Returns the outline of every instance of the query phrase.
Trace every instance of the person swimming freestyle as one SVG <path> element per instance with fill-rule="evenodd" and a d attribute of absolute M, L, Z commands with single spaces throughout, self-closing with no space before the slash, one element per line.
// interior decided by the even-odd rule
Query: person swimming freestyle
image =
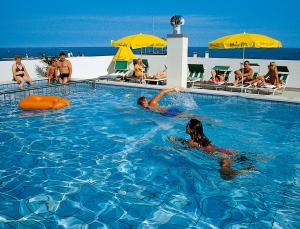
<path fill-rule="evenodd" d="M 194 114 L 188 113 L 184 113 L 178 109 L 173 107 L 169 108 L 165 108 L 160 106 L 157 102 L 165 95 L 172 92 L 181 92 L 182 90 L 181 88 L 177 87 L 174 88 L 166 89 L 162 90 L 157 94 L 150 100 L 143 96 L 141 97 L 137 100 L 137 104 L 148 110 L 150 110 L 158 112 L 163 115 L 169 117 L 188 118 L 197 118 L 203 120 L 210 120 L 210 118 L 206 117 L 201 117 Z"/>
<path fill-rule="evenodd" d="M 220 159 L 220 167 L 219 171 L 222 179 L 229 180 L 233 179 L 237 175 L 251 171 L 258 171 L 255 166 L 251 166 L 241 169 L 236 170 L 232 169 L 233 161 L 232 157 L 237 155 L 237 151 L 232 149 L 228 149 L 220 148 L 212 144 L 210 140 L 205 136 L 203 129 L 202 122 L 196 119 L 191 119 L 186 127 L 186 133 L 190 135 L 191 139 L 188 142 L 188 146 L 198 148 L 209 154 L 218 155 Z M 248 160 L 244 155 L 239 155 L 237 159 L 241 161 Z"/>

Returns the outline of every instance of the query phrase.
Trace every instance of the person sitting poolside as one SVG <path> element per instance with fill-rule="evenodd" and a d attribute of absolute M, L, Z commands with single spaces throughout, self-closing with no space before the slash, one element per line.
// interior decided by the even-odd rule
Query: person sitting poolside
<path fill-rule="evenodd" d="M 157 94 L 150 100 L 149 100 L 145 97 L 141 97 L 137 100 L 137 104 L 148 110 L 154 111 L 159 113 L 165 116 L 170 117 L 187 118 L 191 118 L 196 117 L 199 119 L 204 120 L 208 120 L 211 118 L 205 117 L 201 117 L 194 114 L 186 113 L 184 113 L 178 109 L 173 107 L 169 108 L 166 108 L 159 106 L 158 101 L 165 95 L 172 92 L 178 92 L 182 91 L 182 89 L 177 87 L 175 88 L 166 89 L 162 90 Z"/>
<path fill-rule="evenodd" d="M 191 139 L 188 142 L 189 147 L 198 148 L 209 154 L 216 155 L 220 156 L 220 173 L 222 178 L 226 180 L 233 179 L 237 175 L 251 171 L 258 171 L 254 166 L 250 166 L 242 169 L 236 170 L 232 169 L 233 161 L 230 157 L 236 155 L 238 152 L 232 149 L 228 149 L 220 148 L 212 144 L 210 140 L 209 140 L 204 133 L 203 128 L 202 122 L 196 119 L 191 119 L 188 123 L 186 127 L 186 133 L 190 135 Z M 241 155 L 238 160 L 244 161 L 247 160 L 245 156 Z"/>
<path fill-rule="evenodd" d="M 18 83 L 20 88 L 22 89 L 24 86 L 25 82 L 31 84 L 29 85 L 33 85 L 33 84 L 32 80 L 27 71 L 25 67 L 21 62 L 22 59 L 21 56 L 16 56 L 15 58 L 15 62 L 12 67 L 13 80 L 17 82 Z"/>
<path fill-rule="evenodd" d="M 266 75 L 262 76 L 258 76 L 255 80 L 248 82 L 249 84 L 253 84 L 259 87 L 267 86 L 271 86 L 273 85 L 277 87 L 277 89 L 280 85 L 280 84 L 277 67 L 275 62 L 270 62 L 270 64 L 268 66 L 268 72 Z"/>
<path fill-rule="evenodd" d="M 225 73 L 224 71 L 214 70 L 214 68 L 211 72 L 211 77 L 208 82 L 215 83 L 220 83 L 224 82 L 225 78 Z"/>
<path fill-rule="evenodd" d="M 54 82 L 54 80 L 58 81 L 57 75 L 57 71 L 56 62 L 53 58 L 50 62 L 49 66 L 48 67 L 47 75 L 48 81 L 49 84 Z"/>
<path fill-rule="evenodd" d="M 141 80 L 144 78 L 147 78 L 148 76 L 148 74 L 144 72 L 145 67 L 146 67 L 148 66 L 144 65 L 141 58 L 137 59 L 137 62 L 134 67 L 134 73 L 135 77 L 136 77 Z"/>
<path fill-rule="evenodd" d="M 242 82 L 242 80 L 244 84 L 245 83 L 251 81 L 253 77 L 253 70 L 250 66 L 250 62 L 248 61 L 244 61 L 243 65 L 244 67 L 234 72 L 235 76 L 235 80 L 233 84 L 236 85 Z"/>

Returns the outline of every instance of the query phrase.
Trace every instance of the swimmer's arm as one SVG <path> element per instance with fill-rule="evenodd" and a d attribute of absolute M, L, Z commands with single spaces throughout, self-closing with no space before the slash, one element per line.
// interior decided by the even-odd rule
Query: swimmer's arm
<path fill-rule="evenodd" d="M 150 106 L 157 106 L 157 103 L 165 94 L 173 92 L 179 92 L 180 90 L 180 88 L 169 88 L 171 89 L 166 89 L 162 90 L 156 95 L 151 100 L 149 103 Z"/>

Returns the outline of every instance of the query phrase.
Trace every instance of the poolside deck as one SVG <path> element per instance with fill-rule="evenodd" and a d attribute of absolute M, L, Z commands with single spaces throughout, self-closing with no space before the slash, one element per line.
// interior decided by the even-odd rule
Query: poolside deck
<path fill-rule="evenodd" d="M 260 64 L 260 74 L 265 74 L 270 61 L 274 61 L 279 65 L 287 66 L 289 70 L 289 78 L 285 92 L 279 95 L 261 95 L 247 93 L 233 92 L 218 90 L 197 89 L 191 88 L 185 91 L 196 93 L 201 93 L 228 96 L 239 96 L 254 99 L 260 99 L 274 101 L 282 101 L 287 102 L 300 103 L 300 82 L 299 78 L 300 66 L 300 61 L 282 60 L 263 60 L 253 59 L 249 62 Z M 97 57 L 79 57 L 69 58 L 73 66 L 73 80 L 85 80 L 97 78 L 102 75 L 104 75 L 112 71 L 113 67 L 112 62 L 112 56 L 99 56 Z M 224 58 L 214 58 L 188 57 L 188 63 L 195 64 L 203 64 L 205 68 L 204 80 L 208 80 L 210 77 L 210 70 L 216 65 L 227 65 L 232 70 L 238 69 L 241 61 L 240 59 Z M 164 55 L 146 55 L 142 57 L 148 59 L 150 67 L 149 70 L 149 74 L 151 75 L 163 69 L 167 57 Z M 11 67 L 14 61 L 0 61 L 0 74 L 1 72 L 0 84 L 7 82 L 12 84 Z M 37 73 L 37 67 L 46 67 L 40 60 L 37 59 L 33 60 L 22 60 L 32 78 L 35 79 L 40 79 Z M 141 84 L 135 84 L 122 82 L 102 81 L 100 82 L 104 84 L 110 84 L 126 86 L 161 89 L 167 86 L 161 86 Z M 232 82 L 234 77 L 231 77 L 229 82 Z"/>

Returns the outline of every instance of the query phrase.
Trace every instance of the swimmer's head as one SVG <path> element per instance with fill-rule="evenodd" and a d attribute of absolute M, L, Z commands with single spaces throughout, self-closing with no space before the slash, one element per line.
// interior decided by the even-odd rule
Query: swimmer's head
<path fill-rule="evenodd" d="M 147 108 L 148 106 L 148 99 L 145 97 L 141 97 L 137 100 L 137 104 L 138 104 L 144 108 Z"/>
<path fill-rule="evenodd" d="M 223 158 L 220 162 L 220 166 L 223 167 L 231 167 L 233 162 L 231 162 L 233 161 L 227 158 Z"/>
<path fill-rule="evenodd" d="M 197 134 L 202 135 L 204 135 L 203 130 L 202 124 L 199 120 L 195 119 L 191 119 L 188 123 L 186 127 L 186 133 L 192 135 L 197 132 Z"/>
<path fill-rule="evenodd" d="M 200 121 L 196 119 L 191 119 L 188 123 L 186 127 L 186 133 L 190 135 L 191 139 L 198 143 L 200 145 L 204 147 L 209 145 L 211 144 L 210 140 L 206 137 L 204 133 L 203 128 L 201 121 Z"/>

